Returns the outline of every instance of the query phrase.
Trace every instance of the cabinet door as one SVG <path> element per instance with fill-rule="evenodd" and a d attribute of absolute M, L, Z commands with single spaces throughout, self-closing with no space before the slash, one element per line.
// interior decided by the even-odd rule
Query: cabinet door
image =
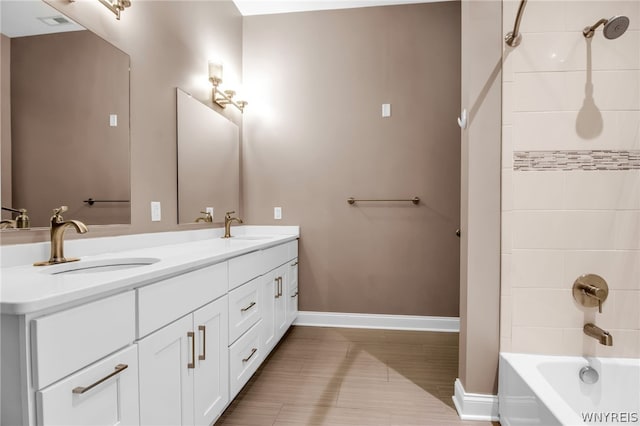
<path fill-rule="evenodd" d="M 144 425 L 192 425 L 194 420 L 193 399 L 193 379 L 195 370 L 187 365 L 195 362 L 192 348 L 195 343 L 192 337 L 188 333 L 192 332 L 192 315 L 188 315 L 148 336 L 139 342 L 140 421 Z"/>
<path fill-rule="evenodd" d="M 275 326 L 276 321 L 275 316 L 276 301 L 278 300 L 278 292 L 279 288 L 276 279 L 275 271 L 265 274 L 261 279 L 263 280 L 262 285 L 263 292 L 262 297 L 262 341 L 265 354 L 267 354 L 272 350 L 276 343 Z"/>
<path fill-rule="evenodd" d="M 221 413 L 229 400 L 229 385 L 228 372 L 229 368 L 228 347 L 228 306 L 227 295 L 201 308 L 193 314 L 193 328 L 197 336 L 196 355 L 197 360 L 194 381 L 194 395 L 195 425 L 211 425 Z"/>
<path fill-rule="evenodd" d="M 291 326 L 297 316 L 298 312 L 298 260 L 297 258 L 289 262 L 289 268 L 287 278 L 288 282 L 287 289 L 288 289 L 287 294 L 287 327 Z"/>
<path fill-rule="evenodd" d="M 76 425 L 80 426 L 91 425 L 139 425 L 138 394 L 138 363 L 137 348 L 134 344 L 127 348 L 96 363 L 36 393 L 37 403 L 37 425 L 62 425 L 69 426 Z"/>
<path fill-rule="evenodd" d="M 289 273 L 288 269 L 289 265 L 285 264 L 276 269 L 275 273 L 279 288 L 278 291 L 279 297 L 275 299 L 275 327 L 276 341 L 279 341 L 288 328 L 287 318 L 288 290 L 288 277 Z"/>

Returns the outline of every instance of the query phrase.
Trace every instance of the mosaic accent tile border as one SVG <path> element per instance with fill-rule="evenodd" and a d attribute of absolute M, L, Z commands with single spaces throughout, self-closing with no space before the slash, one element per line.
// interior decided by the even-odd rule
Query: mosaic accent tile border
<path fill-rule="evenodd" d="M 640 170 L 640 150 L 596 150 L 574 151 L 571 150 L 567 151 L 514 151 L 513 158 L 513 171 L 608 171 L 631 170 Z"/>

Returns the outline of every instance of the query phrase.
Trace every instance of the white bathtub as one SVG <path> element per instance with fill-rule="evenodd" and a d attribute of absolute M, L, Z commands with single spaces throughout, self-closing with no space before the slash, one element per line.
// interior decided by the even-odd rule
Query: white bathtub
<path fill-rule="evenodd" d="M 500 421 L 503 426 L 536 425 L 552 426 L 557 425 L 625 425 L 640 426 L 640 359 L 570 357 L 501 353 L 499 369 L 499 403 Z M 594 368 L 599 374 L 599 380 L 593 384 L 587 384 L 580 381 L 579 370 L 586 366 Z"/>

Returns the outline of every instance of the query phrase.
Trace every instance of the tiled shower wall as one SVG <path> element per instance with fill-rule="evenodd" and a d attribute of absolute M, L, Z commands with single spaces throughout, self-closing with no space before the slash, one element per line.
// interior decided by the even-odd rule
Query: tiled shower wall
<path fill-rule="evenodd" d="M 640 1 L 565 1 L 529 0 L 521 25 L 522 43 L 516 48 L 505 47 L 503 58 L 503 129 L 501 351 L 552 354 L 640 357 Z M 611 292 L 600 315 L 595 308 L 582 308 L 573 299 L 571 290 L 576 277 L 586 273 L 594 273 L 606 278 Z M 589 42 L 582 36 L 582 28 L 615 15 L 627 15 L 631 22 L 629 30 L 617 40 L 604 39 L 601 27 Z M 582 326 L 590 321 L 613 334 L 613 347 L 605 347 L 583 334 Z M 512 30 L 519 1 L 503 1 L 503 33 Z"/>

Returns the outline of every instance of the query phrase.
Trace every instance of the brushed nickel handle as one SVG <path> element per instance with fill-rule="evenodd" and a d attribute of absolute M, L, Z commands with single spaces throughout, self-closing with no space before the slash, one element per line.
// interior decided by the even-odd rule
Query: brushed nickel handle
<path fill-rule="evenodd" d="M 297 290 L 295 293 L 296 294 L 294 294 L 290 297 L 293 298 L 297 297 L 299 293 L 298 292 Z"/>
<path fill-rule="evenodd" d="M 257 351 L 257 348 L 252 348 L 251 354 L 246 358 L 242 359 L 243 364 L 244 363 L 249 361 Z"/>
<path fill-rule="evenodd" d="M 276 292 L 275 297 L 276 299 L 280 297 L 281 295 L 279 289 L 279 283 L 280 277 L 276 277 L 275 280 L 276 285 L 275 286 L 275 290 Z"/>
<path fill-rule="evenodd" d="M 252 308 L 252 307 L 256 305 L 256 302 L 251 302 L 247 307 L 239 309 L 242 311 L 240 312 L 245 312 Z"/>
<path fill-rule="evenodd" d="M 117 364 L 114 371 L 101 379 L 88 386 L 84 387 L 80 386 L 73 389 L 71 393 L 78 394 L 83 394 L 116 375 L 128 368 L 128 364 Z"/>
<path fill-rule="evenodd" d="M 195 369 L 195 333 L 193 332 L 188 332 L 187 335 L 190 340 L 191 338 L 191 358 L 192 362 L 188 363 L 187 366 L 188 369 Z"/>
<path fill-rule="evenodd" d="M 199 355 L 198 359 L 201 360 L 205 360 L 206 358 L 206 327 L 203 325 L 198 325 L 198 330 L 202 332 L 202 354 Z"/>

